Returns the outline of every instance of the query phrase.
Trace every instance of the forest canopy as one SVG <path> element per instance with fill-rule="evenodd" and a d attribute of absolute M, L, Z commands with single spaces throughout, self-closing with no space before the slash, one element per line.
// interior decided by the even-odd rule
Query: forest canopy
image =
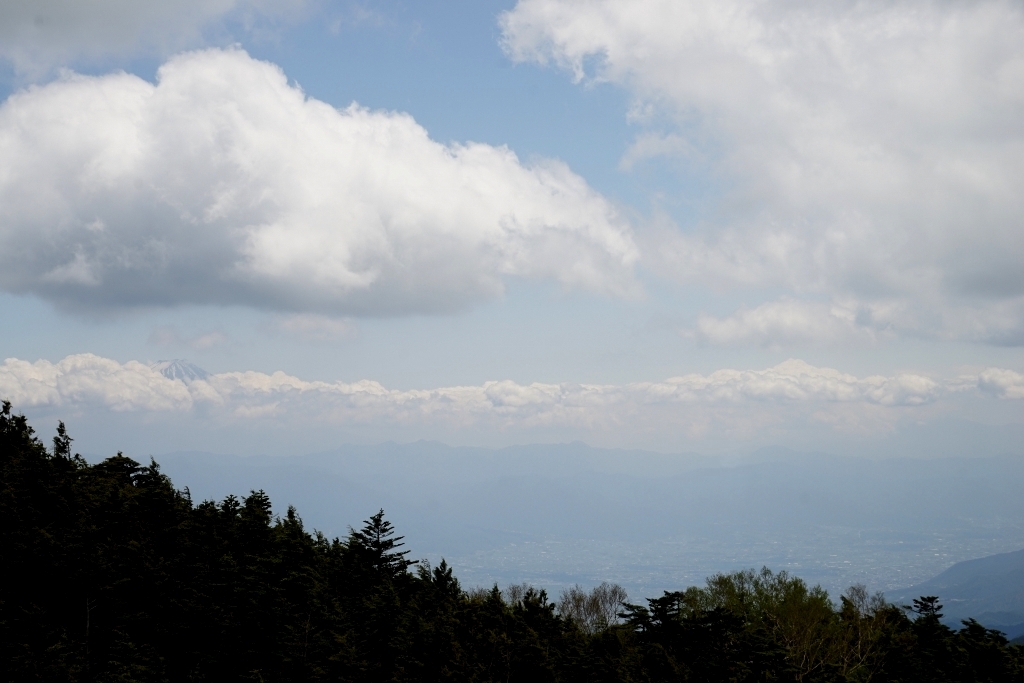
<path fill-rule="evenodd" d="M 706 583 L 633 604 L 620 587 L 606 583 L 589 591 L 576 586 L 553 601 L 544 590 L 525 585 L 466 590 L 443 559 L 437 567 L 412 559 L 382 510 L 340 539 L 307 530 L 294 507 L 278 517 L 262 490 L 217 501 L 193 501 L 187 488 L 177 489 L 153 460 L 146 466 L 120 454 L 91 465 L 75 453 L 62 423 L 48 448 L 6 401 L 0 419 L 0 559 L 6 579 L 0 583 L 0 651 L 6 681 L 625 681 L 901 681 L 1024 681 L 1024 649 L 970 619 L 957 630 L 943 624 L 939 598 L 925 595 L 908 606 L 894 605 L 856 585 L 835 601 L 824 591 L 784 572 L 752 570 L 713 576 Z"/>

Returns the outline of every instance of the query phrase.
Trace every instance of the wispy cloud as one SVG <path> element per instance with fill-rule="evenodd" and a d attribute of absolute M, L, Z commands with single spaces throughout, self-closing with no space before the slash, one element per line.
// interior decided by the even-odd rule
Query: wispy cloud
<path fill-rule="evenodd" d="M 269 327 L 301 340 L 323 342 L 335 342 L 353 338 L 357 333 L 357 326 L 352 320 L 335 318 L 313 314 L 296 314 L 278 317 Z"/>
<path fill-rule="evenodd" d="M 306 0 L 134 0 L 130 2 L 115 0 L 5 0 L 0 6 L 0 59 L 8 59 L 20 72 L 39 72 L 80 59 L 101 59 L 112 56 L 127 57 L 139 54 L 160 55 L 201 44 L 203 31 L 224 18 L 236 19 L 251 31 L 266 30 L 264 25 L 304 15 Z"/>
<path fill-rule="evenodd" d="M 198 350 L 205 350 L 226 344 L 229 340 L 228 336 L 220 331 L 212 331 L 189 337 L 184 336 L 173 326 L 157 326 L 147 339 L 147 343 L 155 346 L 174 347 L 186 347 Z"/>
<path fill-rule="evenodd" d="M 703 342 L 722 346 L 738 345 L 780 348 L 810 343 L 817 344 L 855 340 L 871 341 L 876 335 L 868 320 L 858 321 L 858 310 L 822 303 L 787 299 L 766 303 L 752 309 L 742 308 L 731 316 L 721 318 L 703 314 L 699 317 L 695 329 L 684 331 L 684 335 Z"/>

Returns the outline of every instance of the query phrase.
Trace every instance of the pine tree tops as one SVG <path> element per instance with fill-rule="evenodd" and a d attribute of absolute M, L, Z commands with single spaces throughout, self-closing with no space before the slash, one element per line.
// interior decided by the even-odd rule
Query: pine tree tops
<path fill-rule="evenodd" d="M 394 529 L 392 524 L 384 518 L 384 512 L 382 508 L 379 512 L 364 522 L 363 528 L 359 531 L 351 531 L 348 542 L 349 548 L 363 556 L 375 572 L 382 578 L 392 579 L 406 572 L 409 566 L 416 563 L 405 558 L 409 550 L 398 551 L 403 545 L 404 536 L 394 536 Z"/>

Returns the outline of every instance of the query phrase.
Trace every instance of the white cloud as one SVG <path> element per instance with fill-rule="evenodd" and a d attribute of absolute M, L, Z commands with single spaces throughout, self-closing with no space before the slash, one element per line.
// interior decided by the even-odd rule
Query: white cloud
<path fill-rule="evenodd" d="M 159 371 L 136 361 L 123 363 L 89 354 L 80 354 L 67 357 L 55 364 L 43 359 L 34 363 L 8 358 L 0 368 L 0 394 L 18 405 L 30 406 L 91 405 L 119 411 L 150 411 L 183 410 L 193 406 L 192 394 L 184 384 L 164 377 Z"/>
<path fill-rule="evenodd" d="M 688 434 L 721 433 L 754 435 L 786 423 L 795 429 L 817 422 L 839 431 L 884 432 L 900 419 L 919 417 L 955 394 L 976 400 L 1024 398 L 1024 376 L 1010 370 L 990 369 L 978 375 L 939 380 L 912 373 L 859 377 L 793 359 L 764 370 L 720 370 L 707 375 L 693 374 L 660 381 L 618 385 L 521 383 L 495 380 L 478 385 L 406 390 L 390 389 L 375 381 L 333 382 L 304 380 L 284 373 L 232 372 L 208 375 L 180 361 L 173 362 L 190 369 L 173 376 L 193 379 L 170 379 L 159 371 L 172 363 L 148 365 L 132 361 L 123 364 L 90 354 L 70 355 L 57 363 L 8 359 L 0 367 L 0 398 L 10 399 L 17 407 L 72 411 L 95 409 L 119 411 L 193 413 L 224 422 L 276 420 L 283 428 L 312 423 L 341 426 L 374 424 L 433 429 L 443 424 L 452 429 L 515 430 L 570 427 L 601 433 L 611 430 Z"/>
<path fill-rule="evenodd" d="M 156 86 L 124 72 L 100 77 L 71 76 L 12 95 L 0 108 L 0 286 L 10 292 L 32 292 L 73 309 L 185 304 L 240 304 L 294 312 L 377 315 L 458 310 L 501 293 L 505 276 L 546 279 L 619 296 L 637 290 L 631 269 L 638 256 L 629 227 L 610 204 L 558 160 L 524 166 L 510 149 L 481 144 L 441 145 L 406 114 L 370 111 L 353 105 L 343 111 L 304 96 L 276 66 L 253 59 L 240 50 L 210 50 L 179 55 L 160 67 Z"/>
<path fill-rule="evenodd" d="M 622 84 L 636 99 L 633 120 L 650 126 L 667 116 L 676 123 L 673 132 L 644 131 L 622 160 L 625 167 L 659 153 L 681 154 L 705 168 L 720 190 L 711 219 L 687 232 L 676 232 L 649 250 L 666 271 L 689 282 L 737 287 L 777 287 L 797 294 L 914 310 L 915 323 L 897 331 L 920 335 L 1016 344 L 1024 343 L 1024 155 L 1024 4 L 1007 0 L 820 3 L 809 0 L 635 0 L 522 0 L 501 18 L 506 49 L 514 60 L 558 64 L 576 76 Z"/>
<path fill-rule="evenodd" d="M 647 132 L 638 136 L 622 156 L 619 166 L 621 170 L 628 171 L 633 169 L 639 163 L 660 156 L 675 156 L 690 160 L 706 160 L 700 150 L 684 136 L 677 134 L 664 134 Z"/>
<path fill-rule="evenodd" d="M 809 343 L 836 342 L 859 338 L 869 339 L 875 336 L 872 329 L 863 324 L 858 324 L 858 310 L 838 306 L 788 299 L 763 304 L 753 309 L 742 308 L 731 316 L 719 318 L 704 314 L 698 317 L 696 329 L 684 333 L 703 342 L 719 345 L 750 345 L 771 348 Z"/>
<path fill-rule="evenodd" d="M 127 55 L 135 53 L 163 53 L 199 43 L 203 30 L 219 19 L 232 16 L 251 27 L 261 19 L 277 19 L 302 12 L 305 0 L 5 0 L 0 6 L 0 58 L 7 58 L 20 70 L 36 71 L 81 58 L 100 58 L 111 55 Z"/>
<path fill-rule="evenodd" d="M 967 340 L 1009 346 L 1024 345 L 1024 301 L 980 302 L 970 305 L 961 302 L 948 304 L 938 310 L 916 305 L 909 298 L 881 298 L 874 300 L 834 297 L 830 303 L 802 300 L 790 296 L 752 308 L 744 307 L 725 317 L 700 313 L 693 329 L 684 330 L 682 335 L 708 344 L 726 346 L 755 346 L 778 349 L 808 344 L 857 342 L 870 343 L 898 335 L 953 340 Z"/>
<path fill-rule="evenodd" d="M 1020 399 L 1024 398 L 1024 375 L 1010 370 L 994 368 L 989 368 L 979 374 L 978 385 L 981 390 L 992 395 L 1002 398 Z"/>

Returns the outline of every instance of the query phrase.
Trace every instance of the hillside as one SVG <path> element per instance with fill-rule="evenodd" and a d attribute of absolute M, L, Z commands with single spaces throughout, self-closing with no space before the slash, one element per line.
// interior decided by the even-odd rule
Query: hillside
<path fill-rule="evenodd" d="M 947 622 L 954 624 L 963 619 L 973 617 L 986 626 L 1003 631 L 1012 639 L 1024 634 L 1024 549 L 957 563 L 933 578 L 903 590 L 887 593 L 887 598 L 898 603 L 908 603 L 915 597 L 923 595 L 935 595 L 940 597 Z"/>

